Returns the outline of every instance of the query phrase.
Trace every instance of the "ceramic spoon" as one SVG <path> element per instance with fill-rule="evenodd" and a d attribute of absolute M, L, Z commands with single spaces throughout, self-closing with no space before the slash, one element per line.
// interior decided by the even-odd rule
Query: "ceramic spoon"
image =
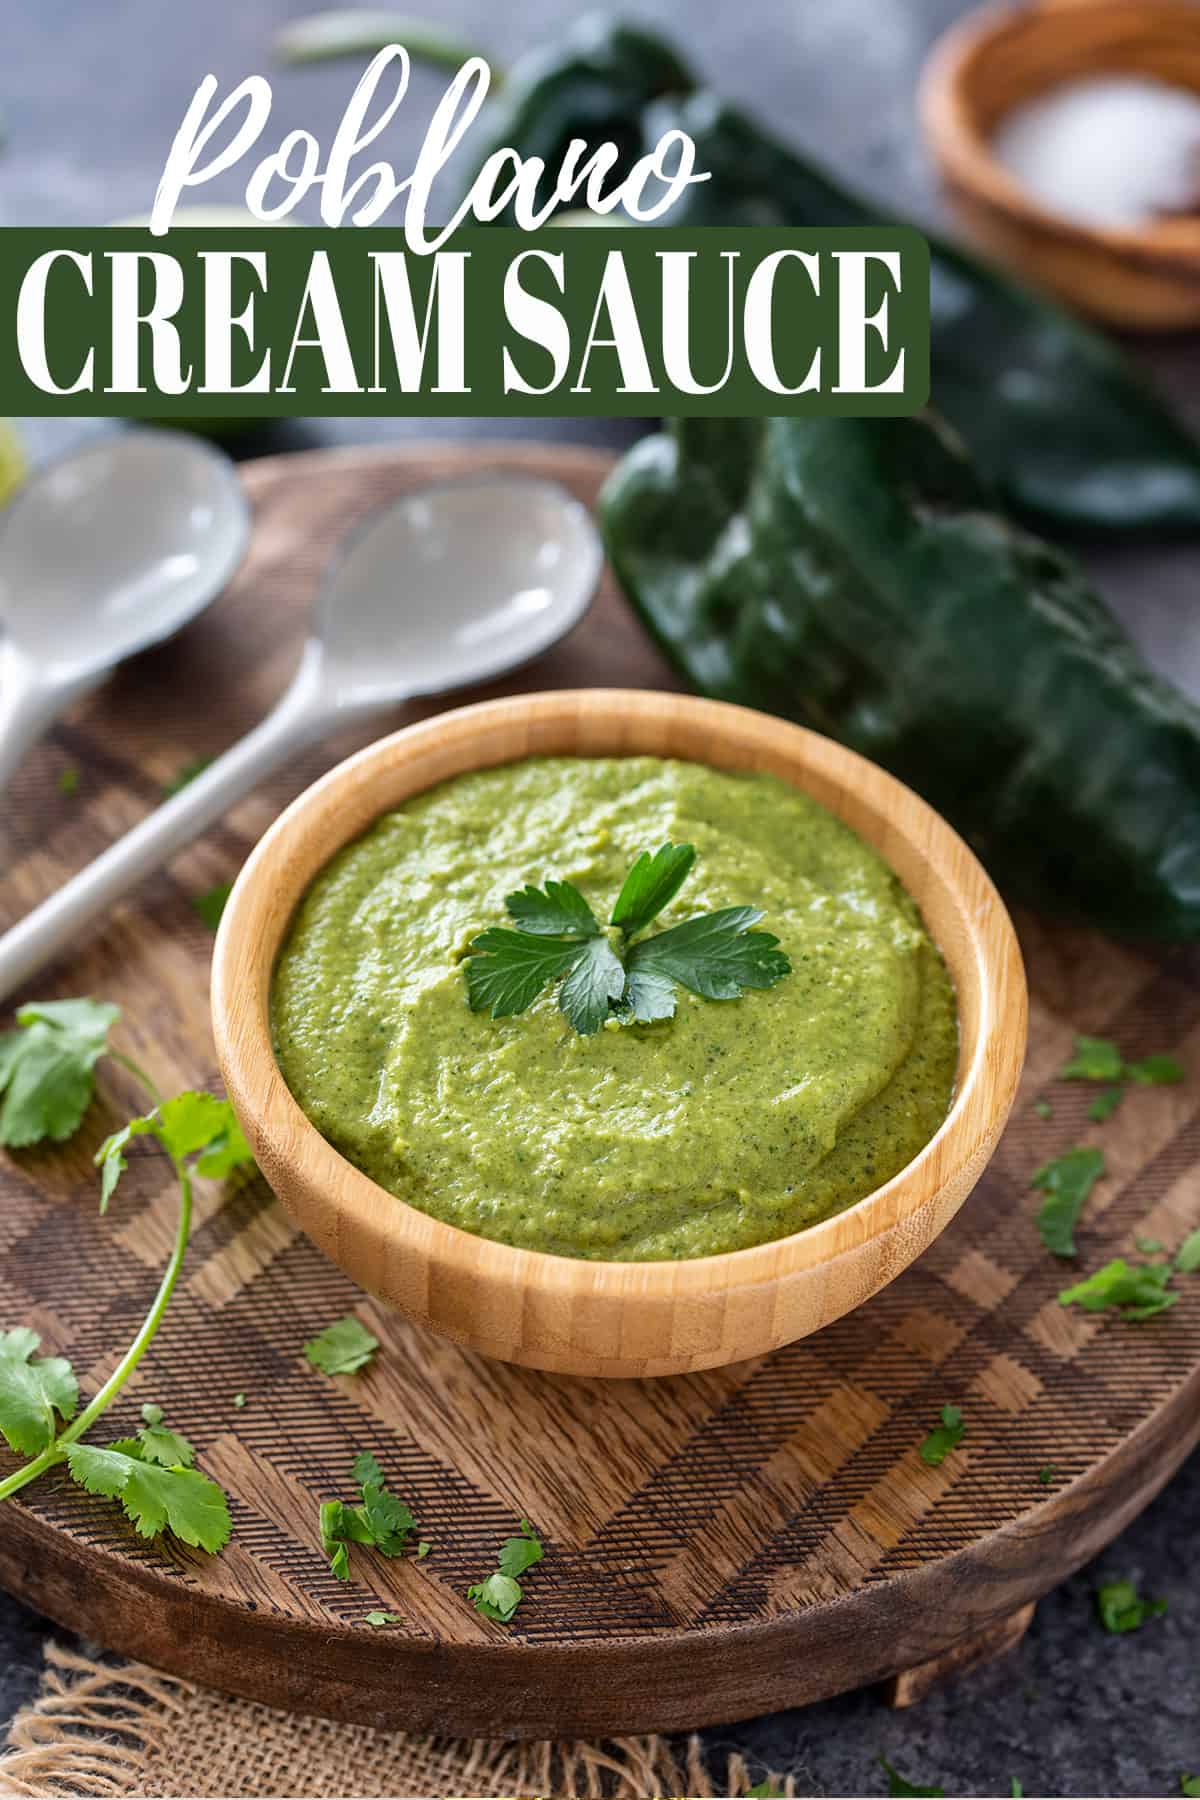
<path fill-rule="evenodd" d="M 322 589 L 296 676 L 272 713 L 242 740 L 0 939 L 0 999 L 9 995 L 141 880 L 163 865 L 283 761 L 335 729 L 393 708 L 403 701 L 491 678 L 543 652 L 577 623 L 590 603 L 603 561 L 599 540 L 587 510 L 553 482 L 498 474 L 421 487 L 372 517 L 335 560 Z"/>
<path fill-rule="evenodd" d="M 176 432 L 141 430 L 105 438 L 34 473 L 0 515 L 0 791 L 32 743 L 68 705 L 104 680 L 118 662 L 170 636 L 197 615 L 222 590 L 245 552 L 250 513 L 233 463 L 214 447 Z"/>

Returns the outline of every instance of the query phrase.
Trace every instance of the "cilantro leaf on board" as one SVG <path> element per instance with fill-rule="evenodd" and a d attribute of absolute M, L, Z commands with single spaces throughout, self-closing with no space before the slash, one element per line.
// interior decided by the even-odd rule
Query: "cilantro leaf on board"
<path fill-rule="evenodd" d="M 1154 1054 L 1124 1066 L 1126 1078 L 1140 1085 L 1177 1085 L 1185 1079 L 1185 1070 L 1176 1057 L 1163 1054 Z"/>
<path fill-rule="evenodd" d="M 1200 1229 L 1196 1229 L 1185 1239 L 1177 1252 L 1174 1261 L 1175 1269 L 1181 1273 L 1191 1273 L 1200 1270 Z"/>
<path fill-rule="evenodd" d="M 18 1010 L 16 1029 L 0 1035 L 0 1143 L 14 1148 L 26 1147 L 47 1139 L 60 1142 L 70 1137 L 78 1127 L 94 1093 L 94 1067 L 107 1048 L 108 1031 L 121 1015 L 117 1006 L 85 998 L 55 1002 L 30 1003 Z"/>
<path fill-rule="evenodd" d="M 489 928 L 472 939 L 467 951 L 466 978 L 470 1009 L 499 1019 L 523 1012 L 553 983 L 562 980 L 557 1006 L 580 1035 L 591 1035 L 609 1021 L 651 1023 L 674 1017 L 676 983 L 708 999 L 733 1000 L 748 988 L 768 988 L 791 971 L 774 935 L 750 930 L 764 915 L 757 907 L 733 907 L 699 915 L 650 938 L 630 943 L 676 895 L 695 862 L 694 846 L 667 844 L 652 854 L 643 851 L 630 869 L 613 909 L 611 925 L 621 932 L 621 951 L 614 948 L 582 894 L 569 882 L 546 880 L 542 889 L 529 885 L 506 898 L 506 908 L 522 929 Z"/>
<path fill-rule="evenodd" d="M 192 897 L 191 902 L 193 909 L 202 922 L 210 931 L 215 932 L 219 925 L 227 902 L 232 891 L 232 883 L 224 882 L 215 885 L 204 893 Z"/>
<path fill-rule="evenodd" d="M 527 1518 L 520 1519 L 521 1535 L 509 1538 L 500 1549 L 496 1573 L 467 1588 L 467 1595 L 481 1615 L 498 1623 L 510 1623 L 522 1599 L 524 1591 L 517 1577 L 544 1557 L 544 1547 Z"/>
<path fill-rule="evenodd" d="M 1095 1183 L 1106 1173 L 1104 1152 L 1098 1148 L 1077 1146 L 1045 1164 L 1032 1176 L 1030 1186 L 1045 1193 L 1045 1201 L 1037 1215 L 1036 1222 L 1044 1245 L 1055 1255 L 1069 1259 L 1076 1254 L 1074 1227 Z"/>
<path fill-rule="evenodd" d="M 319 1509 L 319 1529 L 323 1548 L 331 1560 L 331 1570 L 338 1579 L 348 1580 L 350 1573 L 347 1545 L 357 1543 L 375 1548 L 389 1558 L 404 1553 L 409 1535 L 417 1523 L 408 1505 L 388 1490 L 381 1466 L 372 1452 L 364 1451 L 357 1455 L 352 1466 L 351 1476 L 360 1489 L 362 1505 L 353 1505 L 338 1501 L 321 1502 Z"/>
<path fill-rule="evenodd" d="M 379 1348 L 379 1341 L 354 1315 L 348 1315 L 330 1325 L 304 1344 L 303 1352 L 310 1364 L 329 1375 L 356 1373 L 366 1366 Z"/>
<path fill-rule="evenodd" d="M 365 1623 L 375 1628 L 401 1624 L 403 1622 L 401 1615 L 388 1611 L 375 1609 L 365 1614 Z"/>
<path fill-rule="evenodd" d="M 505 899 L 506 909 L 520 929 L 530 934 L 590 938 L 600 936 L 600 926 L 582 893 L 571 882 L 546 879 L 543 890 L 529 884 Z"/>
<path fill-rule="evenodd" d="M 1078 1304 L 1090 1312 L 1113 1309 L 1130 1320 L 1144 1320 L 1174 1305 L 1180 1295 L 1165 1291 L 1173 1269 L 1169 1263 L 1133 1265 L 1118 1257 L 1073 1287 L 1060 1291 L 1058 1299 L 1063 1306 Z"/>
<path fill-rule="evenodd" d="M 1090 1121 L 1098 1123 L 1104 1122 L 1113 1115 L 1123 1100 L 1125 1092 L 1124 1086 L 1118 1085 L 1103 1089 L 1089 1104 L 1087 1116 Z"/>
<path fill-rule="evenodd" d="M 665 842 L 655 853 L 642 852 L 631 867 L 615 903 L 610 921 L 627 939 L 643 931 L 673 899 L 690 873 L 696 858 L 695 848 L 690 844 L 673 845 Z"/>
<path fill-rule="evenodd" d="M 195 1459 L 193 1446 L 187 1438 L 163 1425 L 163 1410 L 154 1404 L 142 1408 L 143 1424 L 137 1431 L 137 1439 L 143 1460 L 169 1468 L 177 1467 L 192 1468 Z"/>
<path fill-rule="evenodd" d="M 882 1755 L 879 1761 L 888 1778 L 889 1784 L 888 1794 L 896 1800 L 944 1800 L 944 1789 L 940 1787 L 924 1787 L 911 1783 L 892 1766 Z"/>
<path fill-rule="evenodd" d="M 200 756 L 182 765 L 177 772 L 162 785 L 163 798 L 171 798 L 194 780 L 211 765 L 213 758 L 208 756 Z"/>
<path fill-rule="evenodd" d="M 37 1455 L 53 1442 L 58 1430 L 55 1414 L 68 1422 L 75 1414 L 78 1402 L 78 1385 L 69 1360 L 61 1357 L 34 1357 L 41 1341 L 39 1334 L 27 1327 L 17 1327 L 0 1333 L 0 1432 L 11 1449 L 26 1456 Z"/>
<path fill-rule="evenodd" d="M 1120 1081 L 1123 1077 L 1125 1065 L 1119 1048 L 1109 1040 L 1076 1034 L 1073 1055 L 1059 1072 L 1059 1079 L 1110 1083 Z"/>
<path fill-rule="evenodd" d="M 958 1446 L 966 1430 L 961 1408 L 947 1403 L 942 1407 L 940 1424 L 933 1428 L 920 1447 L 920 1458 L 930 1466 L 940 1466 L 947 1454 Z"/>
<path fill-rule="evenodd" d="M 74 1442 L 67 1447 L 66 1458 L 71 1477 L 89 1493 L 118 1498 L 128 1518 L 142 1537 L 152 1538 L 167 1528 L 185 1543 L 215 1554 L 228 1541 L 232 1527 L 225 1496 L 217 1484 L 195 1469 L 161 1467 L 133 1455 L 125 1446 L 106 1449 Z"/>
<path fill-rule="evenodd" d="M 1096 1590 L 1095 1597 L 1098 1614 L 1105 1629 L 1111 1633 L 1120 1634 L 1139 1629 L 1149 1619 L 1167 1612 L 1167 1601 L 1161 1598 L 1143 1599 L 1132 1581 L 1120 1579 L 1102 1583 Z"/>

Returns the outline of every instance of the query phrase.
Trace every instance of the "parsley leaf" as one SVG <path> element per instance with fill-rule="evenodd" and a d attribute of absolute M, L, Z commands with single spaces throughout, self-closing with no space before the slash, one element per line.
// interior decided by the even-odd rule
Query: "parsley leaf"
<path fill-rule="evenodd" d="M 542 890 L 530 885 L 506 897 L 505 906 L 510 915 L 524 932 L 536 935 L 595 937 L 600 936 L 600 926 L 582 893 L 570 882 L 547 879 Z"/>
<path fill-rule="evenodd" d="M 24 1326 L 0 1332 L 0 1432 L 12 1450 L 27 1456 L 37 1455 L 51 1444 L 57 1434 L 56 1412 L 65 1422 L 75 1416 L 78 1400 L 78 1385 L 69 1360 L 61 1357 L 34 1358 L 41 1341 L 39 1334 Z"/>
<path fill-rule="evenodd" d="M 1143 1599 L 1138 1593 L 1135 1584 L 1128 1580 L 1115 1580 L 1101 1584 L 1097 1589 L 1095 1596 L 1098 1614 L 1105 1629 L 1117 1635 L 1139 1629 L 1150 1618 L 1162 1615 L 1167 1609 L 1166 1599 Z"/>
<path fill-rule="evenodd" d="M 652 855 L 643 851 L 629 871 L 613 910 L 611 924 L 621 932 L 621 955 L 602 932 L 588 903 L 571 883 L 547 880 L 541 890 L 530 885 L 506 898 L 506 907 L 521 929 L 489 928 L 474 938 L 468 947 L 466 973 L 469 1006 L 499 1019 L 525 1011 L 548 986 L 562 979 L 558 1007 L 580 1035 L 591 1035 L 610 1019 L 648 1023 L 674 1016 L 676 982 L 707 999 L 735 999 L 747 988 L 768 988 L 791 971 L 774 935 L 750 930 L 764 915 L 757 907 L 733 907 L 697 916 L 637 944 L 629 943 L 674 898 L 695 862 L 694 846 L 665 844 Z"/>
<path fill-rule="evenodd" d="M 1047 1196 L 1036 1220 L 1044 1245 L 1054 1254 L 1061 1257 L 1073 1257 L 1076 1253 L 1074 1227 L 1095 1183 L 1105 1172 L 1104 1152 L 1094 1147 L 1075 1147 L 1047 1163 L 1032 1176 L 1030 1185 Z"/>
<path fill-rule="evenodd" d="M 348 1315 L 326 1328 L 303 1345 L 304 1355 L 313 1366 L 330 1375 L 356 1373 L 368 1364 L 379 1347 L 379 1341 L 354 1315 Z"/>
<path fill-rule="evenodd" d="M 544 1551 L 541 1541 L 527 1519 L 520 1520 L 521 1536 L 509 1537 L 499 1551 L 497 1571 L 481 1582 L 468 1587 L 467 1596 L 481 1615 L 498 1623 L 510 1623 L 523 1597 L 523 1589 L 517 1577 L 543 1557 Z"/>
<path fill-rule="evenodd" d="M 1190 1273 L 1200 1270 L 1200 1229 L 1196 1229 L 1185 1239 L 1175 1256 L 1175 1269 L 1182 1273 Z"/>
<path fill-rule="evenodd" d="M 232 883 L 224 882 L 215 885 L 205 893 L 192 897 L 191 903 L 194 911 L 209 930 L 215 932 L 220 923 L 226 904 L 232 891 Z"/>
<path fill-rule="evenodd" d="M 1080 1283 L 1059 1292 L 1058 1301 L 1065 1306 L 1079 1304 L 1089 1311 L 1098 1311 L 1110 1308 L 1133 1320 L 1145 1319 L 1174 1305 L 1179 1298 L 1178 1294 L 1164 1291 L 1173 1269 L 1169 1263 L 1131 1265 L 1118 1257 Z"/>
<path fill-rule="evenodd" d="M 1076 1034 L 1073 1056 L 1059 1072 L 1060 1079 L 1069 1080 L 1073 1079 L 1109 1083 L 1123 1079 L 1125 1065 L 1118 1047 L 1109 1040 Z"/>
<path fill-rule="evenodd" d="M 48 1138 L 59 1143 L 70 1137 L 79 1125 L 94 1093 L 94 1067 L 107 1048 L 108 1031 L 121 1014 L 118 1006 L 86 999 L 27 1004 L 17 1012 L 17 1029 L 0 1034 L 0 1144 L 16 1148 L 29 1146 Z"/>
<path fill-rule="evenodd" d="M 665 842 L 653 855 L 643 851 L 635 861 L 624 881 L 611 915 L 611 924 L 620 929 L 627 939 L 644 930 L 677 894 L 693 867 L 696 855 L 694 847 L 689 844 L 673 845 Z"/>
<path fill-rule="evenodd" d="M 401 1624 L 403 1622 L 401 1616 L 393 1612 L 375 1609 L 365 1614 L 365 1624 L 374 1627 L 382 1627 Z"/>
<path fill-rule="evenodd" d="M 949 1452 L 957 1447 L 966 1431 L 961 1408 L 947 1403 L 941 1410 L 941 1423 L 931 1431 L 920 1447 L 920 1455 L 923 1461 L 930 1466 L 939 1466 Z"/>
<path fill-rule="evenodd" d="M 924 1787 L 912 1784 L 882 1756 L 878 1759 L 889 1780 L 889 1795 L 897 1800 L 944 1800 L 944 1789 L 940 1787 Z"/>
<path fill-rule="evenodd" d="M 216 1484 L 197 1470 L 184 1468 L 164 1468 L 132 1455 L 126 1445 L 105 1449 L 74 1442 L 67 1447 L 66 1458 L 72 1478 L 90 1493 L 119 1498 L 126 1514 L 142 1537 L 154 1537 L 166 1527 L 187 1544 L 215 1553 L 229 1540 L 231 1523 L 225 1496 Z"/>

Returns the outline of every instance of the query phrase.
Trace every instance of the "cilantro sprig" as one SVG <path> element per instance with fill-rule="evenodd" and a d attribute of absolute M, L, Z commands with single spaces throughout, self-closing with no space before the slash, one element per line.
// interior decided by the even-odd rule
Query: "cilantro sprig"
<path fill-rule="evenodd" d="M 645 939 L 640 936 L 676 896 L 695 863 L 694 846 L 663 844 L 655 853 L 641 852 L 628 872 L 609 918 L 616 942 L 604 931 L 584 895 L 571 882 L 547 879 L 541 889 L 531 884 L 506 897 L 505 906 L 517 929 L 492 927 L 472 939 L 467 952 L 466 977 L 470 1009 L 499 1018 L 523 1013 L 547 987 L 561 981 L 557 1005 L 579 1035 L 592 1035 L 607 1021 L 655 1023 L 675 1016 L 677 984 L 711 1001 L 737 999 L 745 989 L 766 989 L 790 973 L 790 962 L 772 933 L 751 929 L 765 916 L 759 907 L 738 906 L 700 914 Z"/>
<path fill-rule="evenodd" d="M 135 1136 L 153 1136 L 172 1163 L 179 1186 L 179 1213 L 170 1257 L 143 1323 L 111 1374 L 81 1411 L 76 1377 L 67 1358 L 39 1355 L 39 1334 L 24 1326 L 0 1332 L 0 1432 L 12 1450 L 31 1459 L 0 1481 L 0 1503 L 49 1470 L 60 1465 L 88 1492 L 117 1499 L 139 1533 L 149 1539 L 168 1529 L 185 1543 L 215 1552 L 227 1541 L 231 1527 L 226 1499 L 218 1485 L 195 1468 L 190 1441 L 164 1424 L 161 1407 L 145 1405 L 137 1433 L 105 1448 L 80 1441 L 111 1406 L 132 1376 L 158 1331 L 182 1266 L 190 1232 L 195 1176 L 221 1177 L 253 1160 L 229 1103 L 206 1093 L 187 1092 L 165 1101 L 143 1069 L 107 1042 L 120 1009 L 88 998 L 28 1005 L 17 1013 L 17 1029 L 0 1037 L 0 1142 L 16 1146 L 66 1139 L 79 1125 L 93 1094 L 96 1065 L 105 1053 L 129 1069 L 149 1093 L 154 1108 L 105 1140 L 95 1159 L 101 1171 L 100 1211 L 105 1212 L 127 1165 L 125 1150 Z"/>

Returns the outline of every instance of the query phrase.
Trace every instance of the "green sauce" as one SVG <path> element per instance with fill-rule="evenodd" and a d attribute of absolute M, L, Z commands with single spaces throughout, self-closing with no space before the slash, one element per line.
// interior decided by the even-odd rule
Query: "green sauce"
<path fill-rule="evenodd" d="M 810 797 L 768 775 L 733 775 L 686 762 L 636 759 L 539 758 L 458 778 L 412 800 L 339 853 L 313 882 L 295 916 L 273 980 L 273 1026 L 279 1067 L 306 1115 L 343 1155 L 392 1193 L 449 1224 L 512 1244 L 576 1257 L 639 1260 L 704 1256 L 773 1240 L 844 1209 L 898 1172 L 935 1133 L 949 1109 L 957 1061 L 957 1019 L 950 979 L 913 903 L 882 859 Z M 548 992 L 521 1016 L 499 1020 L 469 1011 L 461 959 L 473 935 L 505 920 L 505 894 L 547 876 L 574 881 L 604 919 L 636 854 L 668 840 L 697 846 L 694 872 L 652 931 L 707 909 L 754 903 L 790 958 L 793 972 L 772 988 L 716 1003 L 679 990 L 677 1018 L 654 1026 L 608 1024 L 592 1037 L 576 1035 Z"/>

